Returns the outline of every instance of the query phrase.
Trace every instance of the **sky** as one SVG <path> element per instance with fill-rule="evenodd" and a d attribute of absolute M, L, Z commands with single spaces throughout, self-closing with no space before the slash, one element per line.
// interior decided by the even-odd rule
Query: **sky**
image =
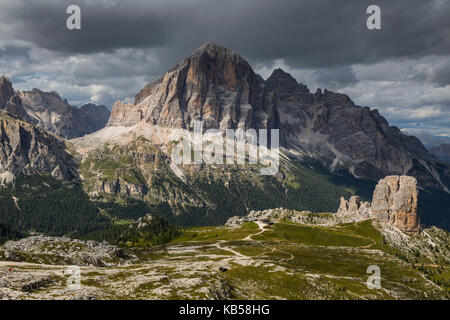
<path fill-rule="evenodd" d="M 160 76 L 206 42 L 213 42 L 238 52 L 250 63 L 256 72 L 267 78 L 274 68 L 280 67 L 313 91 L 319 88 L 345 93 L 358 105 L 379 109 L 391 124 L 407 130 L 424 131 L 437 135 L 450 135 L 450 1 L 444 0 L 307 0 L 71 0 L 0 0 L 0 72 L 11 79 L 16 90 L 29 90 L 35 87 L 45 91 L 56 91 L 75 106 L 90 102 L 111 107 L 116 100 L 132 101 L 135 94 L 147 83 Z M 81 30 L 68 30 L 66 26 L 67 7 L 74 4 L 81 7 Z M 381 30 L 369 30 L 366 26 L 367 6 L 377 4 L 381 10 Z"/>

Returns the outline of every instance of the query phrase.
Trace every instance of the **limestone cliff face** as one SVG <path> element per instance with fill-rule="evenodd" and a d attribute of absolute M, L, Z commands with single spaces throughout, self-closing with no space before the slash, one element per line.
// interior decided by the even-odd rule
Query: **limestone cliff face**
<path fill-rule="evenodd" d="M 128 182 L 122 179 L 117 179 L 113 181 L 103 180 L 99 180 L 95 181 L 94 190 L 91 194 L 95 196 L 102 193 L 111 194 L 119 194 L 123 196 L 138 198 L 142 198 L 147 194 L 148 190 L 147 186 L 144 184 L 136 184 Z"/>
<path fill-rule="evenodd" d="M 54 133 L 62 137 L 70 139 L 94 132 L 104 127 L 109 119 L 110 111 L 104 106 L 98 106 L 91 104 L 86 105 L 81 108 L 70 105 L 67 101 L 62 99 L 56 92 L 43 92 L 37 89 L 29 91 L 14 91 L 11 83 L 7 77 L 0 77 L 0 108 L 25 120 L 43 129 Z"/>
<path fill-rule="evenodd" d="M 388 176 L 379 181 L 374 191 L 371 203 L 365 202 L 363 204 L 358 196 L 353 196 L 347 201 L 342 197 L 337 214 L 342 217 L 353 217 L 354 221 L 370 218 L 374 218 L 384 223 L 392 225 L 405 232 L 412 233 L 418 233 L 420 229 L 419 219 L 417 210 L 418 206 L 418 196 L 417 181 L 414 177 L 406 176 Z"/>
<path fill-rule="evenodd" d="M 109 125 L 120 124 L 133 125 L 143 119 L 147 123 L 164 127 L 193 129 L 195 120 L 202 120 L 205 129 L 216 128 L 224 131 L 229 128 L 256 129 L 274 126 L 276 121 L 276 113 L 271 104 L 271 96 L 265 96 L 263 79 L 254 73 L 247 61 L 237 54 L 227 49 L 208 43 L 197 50 L 180 64 L 168 72 L 162 77 L 151 83 L 138 93 L 133 106 L 125 106 L 121 103 L 114 105 Z M 129 111 L 124 111 L 124 107 L 128 107 Z"/>
<path fill-rule="evenodd" d="M 38 171 L 51 173 L 54 178 L 61 180 L 73 180 L 77 178 L 76 167 L 75 161 L 67 151 L 63 140 L 18 118 L 4 111 L 0 111 L 0 182 L 8 182 L 12 180 L 15 175 L 26 169 L 32 169 Z"/>
<path fill-rule="evenodd" d="M 87 113 L 76 107 L 71 105 L 60 97 L 56 92 L 43 92 L 37 89 L 29 91 L 18 91 L 16 94 L 20 99 L 27 116 L 23 118 L 39 127 L 68 139 L 81 136 L 96 131 L 99 127 L 94 118 Z"/>
<path fill-rule="evenodd" d="M 111 114 L 107 124 L 107 126 L 133 126 L 140 122 L 143 118 L 143 114 L 142 110 L 138 107 L 130 103 L 126 104 L 118 101 L 113 105 Z"/>
<path fill-rule="evenodd" d="M 419 219 L 417 213 L 418 198 L 417 181 L 414 177 L 404 176 L 389 176 L 379 181 L 375 189 L 371 206 L 373 216 L 378 220 L 389 223 L 402 230 L 408 232 L 416 233 L 419 232 Z"/>

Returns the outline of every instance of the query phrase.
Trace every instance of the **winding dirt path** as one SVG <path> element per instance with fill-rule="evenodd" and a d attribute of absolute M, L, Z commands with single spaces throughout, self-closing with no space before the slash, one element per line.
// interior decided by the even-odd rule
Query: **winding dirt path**
<path fill-rule="evenodd" d="M 258 233 L 252 234 L 243 239 L 245 241 L 256 241 L 251 237 L 258 235 L 259 235 L 266 231 L 264 228 L 264 223 L 260 221 L 259 221 L 254 222 L 258 225 L 260 231 Z"/>
<path fill-rule="evenodd" d="M 235 250 L 228 247 L 222 247 L 221 244 L 223 244 L 227 242 L 228 241 L 223 240 L 219 240 L 215 245 L 218 249 L 230 252 L 234 254 L 235 255 L 239 256 L 239 257 L 248 259 L 249 257 L 242 254 L 236 251 Z"/>
<path fill-rule="evenodd" d="M 291 253 L 280 250 L 274 247 L 272 247 L 272 252 L 274 251 L 278 251 L 278 252 L 291 256 L 288 258 L 284 258 L 279 261 L 281 262 L 286 261 L 290 261 L 294 259 L 294 257 Z"/>

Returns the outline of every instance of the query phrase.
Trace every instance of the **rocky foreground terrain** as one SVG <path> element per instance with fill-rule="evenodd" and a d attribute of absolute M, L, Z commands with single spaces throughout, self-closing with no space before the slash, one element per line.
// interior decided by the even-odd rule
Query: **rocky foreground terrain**
<path fill-rule="evenodd" d="M 427 228 L 416 228 L 411 232 L 410 226 L 396 223 L 399 214 L 415 215 L 415 206 L 405 206 L 399 211 L 398 202 L 405 204 L 417 194 L 417 189 L 405 187 L 415 185 L 409 177 L 388 177 L 381 181 L 376 188 L 371 206 L 364 205 L 365 211 L 361 211 L 357 198 L 353 197 L 348 203 L 344 200 L 337 214 L 304 212 L 280 208 L 250 212 L 247 216 L 230 218 L 225 226 L 185 229 L 166 246 L 112 246 L 105 242 L 86 241 L 37 235 L 16 241 L 9 241 L 0 247 L 0 298 L 5 299 L 450 299 L 450 233 L 435 227 Z M 387 201 L 393 196 L 396 201 L 388 204 L 385 214 L 393 213 L 394 221 L 381 216 L 376 206 L 380 203 L 379 190 L 387 181 L 392 188 L 386 196 Z M 380 288 L 374 289 L 367 286 L 368 268 L 374 266 L 381 268 Z M 139 219 L 128 228 L 141 231 L 154 222 L 154 217 L 148 215 Z M 78 273 L 74 276 L 74 265 Z"/>
<path fill-rule="evenodd" d="M 258 217 L 258 213 L 254 211 L 242 225 L 231 227 L 210 227 L 186 229 L 181 236 L 167 246 L 147 248 L 126 248 L 122 251 L 112 246 L 65 239 L 37 236 L 15 242 L 8 242 L 0 248 L 0 298 L 5 299 L 449 299 L 449 236 L 447 232 L 434 228 L 426 229 L 416 236 L 406 234 L 394 227 L 367 220 L 356 223 L 322 226 L 315 224 L 311 217 L 319 216 L 323 219 L 327 219 L 326 215 L 296 212 L 277 209 L 264 212 L 264 217 L 272 219 L 274 224 L 266 227 L 259 221 L 249 221 Z M 367 268 L 372 265 L 379 266 L 381 271 L 381 289 L 369 289 L 366 284 L 368 276 Z M 78 265 L 80 270 L 79 287 L 73 287 L 73 267 L 67 263 Z"/>
<path fill-rule="evenodd" d="M 126 256 L 122 250 L 114 246 L 109 245 L 107 242 L 101 243 L 93 241 L 83 241 L 75 239 L 37 235 L 26 238 L 16 241 L 9 241 L 4 244 L 0 252 L 0 257 L 6 260 L 15 261 L 25 261 L 43 264 L 78 265 L 90 265 L 100 267 L 115 265 L 121 261 Z"/>

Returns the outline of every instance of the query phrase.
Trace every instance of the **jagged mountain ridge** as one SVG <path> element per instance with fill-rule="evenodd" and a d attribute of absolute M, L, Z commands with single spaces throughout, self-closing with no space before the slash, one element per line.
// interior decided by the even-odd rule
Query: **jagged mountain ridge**
<path fill-rule="evenodd" d="M 0 110 L 0 184 L 12 181 L 17 174 L 27 169 L 49 173 L 58 180 L 71 181 L 78 178 L 75 161 L 70 153 L 66 148 L 64 140 L 17 117 L 4 111 Z"/>
<path fill-rule="evenodd" d="M 9 79 L 5 77 L 0 77 L 0 109 L 3 109 L 39 127 L 65 138 L 69 139 L 82 136 L 96 131 L 104 127 L 108 120 L 110 115 L 109 110 L 104 106 L 99 106 L 92 104 L 88 104 L 80 108 L 71 105 L 60 97 L 58 93 L 54 92 L 44 92 L 34 88 L 30 91 L 14 91 L 13 87 Z"/>
<path fill-rule="evenodd" d="M 267 81 L 277 96 L 277 105 L 280 116 L 280 122 L 285 138 L 285 144 L 287 148 L 300 149 L 317 156 L 330 171 L 347 170 L 356 177 L 360 177 L 375 180 L 391 174 L 414 174 L 420 181 L 422 187 L 437 187 L 448 190 L 448 180 L 442 181 L 439 172 L 444 167 L 426 149 L 416 137 L 404 135 L 397 127 L 390 126 L 386 120 L 376 109 L 372 110 L 368 107 L 359 107 L 346 95 L 325 90 L 318 90 L 313 94 L 303 85 L 299 84 L 289 75 L 280 70 L 276 70 Z"/>
<path fill-rule="evenodd" d="M 368 107 L 358 107 L 347 95 L 320 89 L 313 93 L 304 85 L 299 83 L 291 76 L 279 68 L 265 81 L 254 72 L 248 62 L 237 54 L 230 50 L 211 43 L 207 43 L 161 77 L 144 87 L 136 96 L 134 104 L 117 102 L 113 107 L 108 126 L 132 126 L 143 123 L 161 127 L 192 129 L 194 120 L 202 120 L 204 129 L 215 128 L 224 131 L 229 128 L 255 129 L 262 128 L 281 130 L 281 143 L 284 147 L 318 159 L 332 172 L 344 170 L 359 178 L 366 178 L 375 181 L 387 175 L 411 175 L 417 178 L 420 186 L 442 189 L 448 192 L 450 181 L 449 169 L 426 150 L 417 138 L 405 135 L 397 128 L 389 125 L 376 109 L 372 110 Z"/>

